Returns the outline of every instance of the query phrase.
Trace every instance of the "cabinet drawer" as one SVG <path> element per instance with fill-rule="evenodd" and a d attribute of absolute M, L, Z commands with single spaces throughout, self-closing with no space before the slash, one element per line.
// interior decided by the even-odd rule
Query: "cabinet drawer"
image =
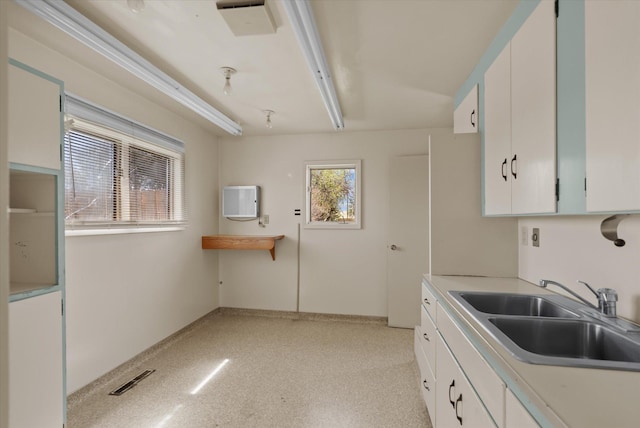
<path fill-rule="evenodd" d="M 504 427 L 504 414 L 505 386 L 499 377 L 474 346 L 452 320 L 444 309 L 440 307 L 437 312 L 437 325 L 439 331 L 472 384 L 499 427 Z"/>
<path fill-rule="evenodd" d="M 436 327 L 434 322 L 428 314 L 424 306 L 421 306 L 421 317 L 420 342 L 428 362 L 432 370 L 435 371 L 435 347 Z"/>
<path fill-rule="evenodd" d="M 434 295 L 429 288 L 428 283 L 423 279 L 422 286 L 422 304 L 426 309 L 429 314 L 433 320 L 436 320 L 436 304 L 437 300 Z"/>
<path fill-rule="evenodd" d="M 422 396 L 426 404 L 429 416 L 433 425 L 435 423 L 435 401 L 436 381 L 433 372 L 421 345 L 422 337 L 422 333 L 420 328 L 416 327 L 415 332 L 414 345 L 415 343 L 414 349 L 420 372 L 420 388 Z"/>

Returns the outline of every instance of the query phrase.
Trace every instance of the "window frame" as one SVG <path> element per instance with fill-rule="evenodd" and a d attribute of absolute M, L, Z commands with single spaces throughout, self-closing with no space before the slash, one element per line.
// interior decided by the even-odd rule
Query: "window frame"
<path fill-rule="evenodd" d="M 89 103 L 66 93 L 65 108 L 64 153 L 67 149 L 67 133 L 71 131 L 81 134 L 113 142 L 113 162 L 128 162 L 133 149 L 149 152 L 167 159 L 169 171 L 167 210 L 168 219 L 156 220 L 131 219 L 132 212 L 127 211 L 131 203 L 128 182 L 131 177 L 127 176 L 114 177 L 114 188 L 112 192 L 114 207 L 114 215 L 111 219 L 97 220 L 65 220 L 65 234 L 69 236 L 101 234 L 150 232 L 184 230 L 187 224 L 187 208 L 185 178 L 186 173 L 184 143 L 171 137 L 109 111 Z M 121 171 L 129 171 L 128 165 L 118 164 Z M 101 112 L 105 114 L 105 123 L 99 122 Z M 65 181 L 69 171 L 65 171 Z M 72 106 L 67 109 L 68 103 Z"/>
<path fill-rule="evenodd" d="M 305 161 L 304 168 L 304 191 L 305 197 L 304 216 L 305 220 L 304 225 L 304 229 L 347 229 L 349 230 L 362 229 L 362 161 L 358 159 L 350 160 Z M 315 222 L 311 221 L 311 171 L 320 169 L 355 169 L 355 221 L 351 223 L 325 222 Z"/>

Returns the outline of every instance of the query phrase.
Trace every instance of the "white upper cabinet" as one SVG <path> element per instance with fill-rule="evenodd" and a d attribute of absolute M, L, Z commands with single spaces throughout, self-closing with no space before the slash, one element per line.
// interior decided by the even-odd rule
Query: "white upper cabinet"
<path fill-rule="evenodd" d="M 586 105 L 586 206 L 588 212 L 640 210 L 640 1 L 585 1 L 585 71 L 586 87 L 585 91 Z"/>
<path fill-rule="evenodd" d="M 484 107 L 485 127 L 484 143 L 485 157 L 485 215 L 548 213 L 555 213 L 556 207 L 556 50 L 554 1 L 541 1 L 494 62 L 485 72 L 485 103 Z"/>
<path fill-rule="evenodd" d="M 14 65 L 10 63 L 8 73 L 9 86 L 8 97 L 9 104 L 8 119 L 8 157 L 10 162 L 59 170 L 60 168 L 61 117 L 60 106 L 60 85 Z"/>
<path fill-rule="evenodd" d="M 556 21 L 554 1 L 540 1 L 540 3 L 513 38 L 511 42 L 511 83 L 512 153 L 516 157 L 515 166 L 518 177 L 513 180 L 512 203 L 512 214 L 539 213 L 552 213 L 556 211 Z"/>
<path fill-rule="evenodd" d="M 454 111 L 454 133 L 478 133 L 478 85 L 474 85 L 473 87 Z"/>
<path fill-rule="evenodd" d="M 511 119 L 510 44 L 507 45 L 488 69 L 485 75 L 485 95 L 484 116 L 485 120 L 484 173 L 485 199 L 485 215 L 511 214 Z"/>

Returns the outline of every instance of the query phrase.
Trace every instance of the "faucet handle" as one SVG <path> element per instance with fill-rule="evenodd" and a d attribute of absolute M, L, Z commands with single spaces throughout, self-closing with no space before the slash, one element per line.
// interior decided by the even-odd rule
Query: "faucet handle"
<path fill-rule="evenodd" d="M 600 298 L 600 296 L 599 292 L 595 290 L 587 283 L 583 281 L 579 280 L 577 280 L 577 282 L 582 284 L 586 286 L 596 297 Z"/>

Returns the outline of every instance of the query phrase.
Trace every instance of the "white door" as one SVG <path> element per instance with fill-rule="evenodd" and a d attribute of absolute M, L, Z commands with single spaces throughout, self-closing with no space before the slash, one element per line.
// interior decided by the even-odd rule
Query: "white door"
<path fill-rule="evenodd" d="M 390 192 L 389 209 L 388 272 L 388 325 L 394 327 L 412 328 L 420 323 L 421 277 L 429 271 L 428 242 L 429 235 L 428 224 L 429 177 L 428 170 L 428 156 L 422 155 L 391 158 L 389 185 Z"/>

